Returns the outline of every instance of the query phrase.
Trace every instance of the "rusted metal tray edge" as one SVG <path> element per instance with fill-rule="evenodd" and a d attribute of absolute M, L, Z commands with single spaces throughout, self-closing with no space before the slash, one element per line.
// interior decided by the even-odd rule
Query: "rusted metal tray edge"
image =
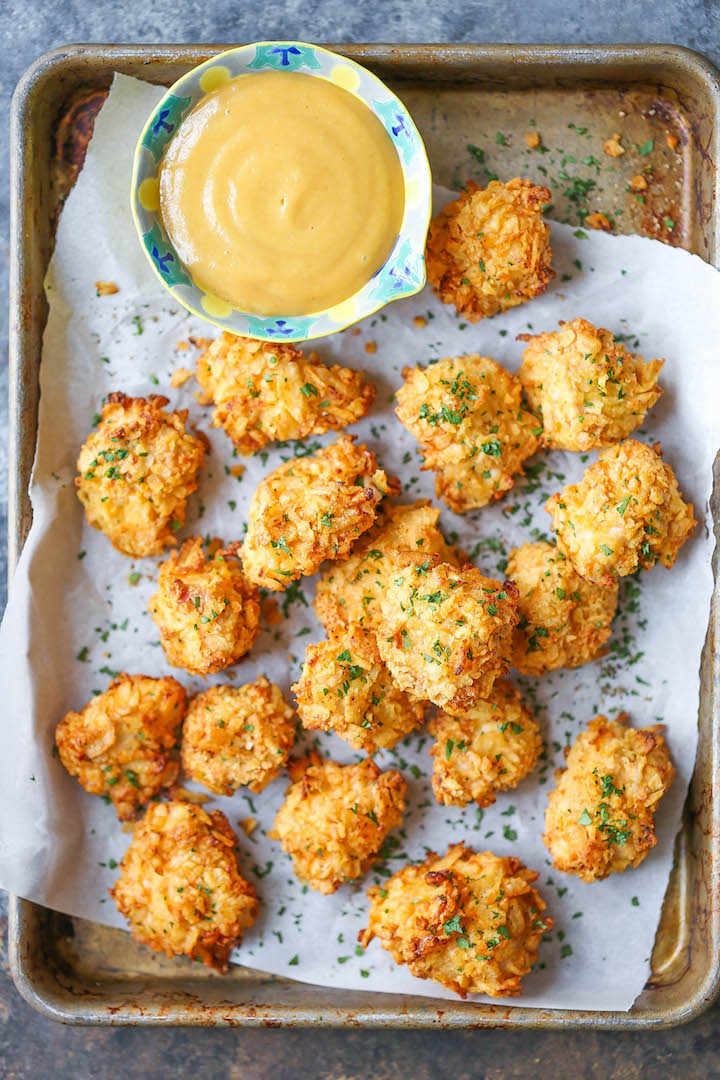
<path fill-rule="evenodd" d="M 10 897 L 9 966 L 18 990 L 30 1005 L 49 1018 L 67 1023 L 254 1026 L 348 1025 L 370 1027 L 519 1027 L 615 1029 L 664 1027 L 693 1020 L 712 1003 L 720 987 L 720 908 L 710 904 L 703 943 L 710 957 L 706 972 L 690 998 L 670 1010 L 636 1006 L 629 1012 L 550 1011 L 513 1006 L 475 1006 L 471 1012 L 453 1010 L 453 1003 L 397 997 L 395 1008 L 376 1009 L 372 1000 L 380 995 L 359 992 L 352 1008 L 325 1009 L 323 1017 L 300 1005 L 268 1005 L 228 1002 L 206 1005 L 179 992 L 174 1001 L 149 1001 L 142 1006 L 103 1000 L 100 986 L 95 997 L 82 1001 L 59 982 L 53 993 L 39 983 L 31 959 L 40 908 L 20 898 Z M 25 73 L 16 90 L 11 111 L 10 413 L 9 450 L 10 471 L 8 555 L 11 575 L 31 524 L 28 488 L 32 458 L 26 447 L 34 444 L 37 407 L 37 373 L 45 311 L 42 280 L 50 242 L 47 235 L 38 254 L 32 209 L 25 200 L 29 156 L 37 150 L 28 135 L 38 103 L 38 86 L 50 75 L 61 74 L 65 63 L 102 60 L 108 66 L 128 60 L 149 64 L 195 64 L 226 45 L 130 46 L 120 45 L 74 45 L 45 54 Z M 678 46 L 483 46 L 431 46 L 419 45 L 339 45 L 358 59 L 381 59 L 410 66 L 419 63 L 429 48 L 436 52 L 438 62 L 486 64 L 489 74 L 512 61 L 525 72 L 540 71 L 594 78 L 608 61 L 625 63 L 629 70 L 643 69 L 649 75 L 654 63 L 691 73 L 720 112 L 719 73 L 703 56 Z M 715 798 L 706 810 L 711 893 L 717 893 L 720 876 L 720 809 Z M 709 688 L 712 739 L 706 773 L 717 774 L 720 763 L 717 735 L 718 699 L 716 672 Z M 713 657 L 718 655 L 718 622 L 714 615 L 719 593 L 716 587 L 708 641 Z M 720 212 L 716 204 L 713 226 L 715 261 L 720 257 Z"/>

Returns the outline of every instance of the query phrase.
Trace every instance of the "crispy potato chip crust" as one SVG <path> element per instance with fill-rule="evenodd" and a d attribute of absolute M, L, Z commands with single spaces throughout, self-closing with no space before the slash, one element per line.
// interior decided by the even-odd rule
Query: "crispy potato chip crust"
<path fill-rule="evenodd" d="M 110 893 L 121 913 L 127 918 L 135 940 L 169 956 L 184 955 L 226 972 L 230 951 L 241 943 L 244 932 L 255 922 L 259 908 L 254 888 L 241 876 L 237 859 L 237 840 L 225 815 L 219 811 L 208 813 L 200 806 L 178 801 L 151 805 L 135 828 L 133 838 L 120 865 L 120 875 Z"/>
<path fill-rule="evenodd" d="M 177 750 L 182 722 L 187 708 L 186 691 L 176 680 L 170 677 L 158 678 L 120 673 L 105 692 L 97 695 L 79 712 L 69 711 L 56 727 L 55 739 L 61 761 L 70 774 L 77 777 L 80 784 L 88 793 L 107 796 L 114 806 L 120 820 L 131 820 L 140 808 L 174 782 L 179 770 Z"/>
<path fill-rule="evenodd" d="M 302 351 L 290 344 L 268 342 L 222 333 L 197 361 L 197 380 L 216 406 L 213 416 L 213 426 L 223 428 L 241 455 L 253 454 L 272 441 L 294 440 L 345 428 L 366 416 L 375 397 L 374 387 L 365 381 L 365 373 L 335 365 L 330 368 L 321 363 L 316 353 L 312 352 L 305 358 Z"/>
<path fill-rule="evenodd" d="M 454 304 L 458 314 L 473 322 L 509 309 L 541 294 L 555 275 L 551 267 L 550 229 L 542 218 L 542 207 L 551 200 L 549 188 L 533 185 L 531 181 L 515 178 L 506 183 L 491 181 L 485 189 L 470 180 L 457 200 L 449 204 L 431 223 L 427 241 L 426 258 L 428 279 L 433 289 L 443 303 Z"/>
<path fill-rule="evenodd" d="M 205 553 L 201 537 L 185 540 L 179 552 L 175 552 L 160 566 L 157 591 L 148 603 L 148 610 L 159 628 L 162 647 L 170 664 L 194 674 L 203 675 L 217 672 L 234 664 L 250 650 L 259 632 L 259 591 L 245 578 L 235 553 L 237 544 L 223 550 L 219 540 L 212 541 Z"/>
<path fill-rule="evenodd" d="M 382 773 L 370 757 L 355 765 L 342 765 L 329 760 L 323 762 L 315 753 L 310 759 L 296 760 L 290 768 L 294 781 L 288 789 L 285 800 L 277 813 L 273 830 L 268 836 L 279 841 L 292 859 L 295 873 L 299 879 L 321 893 L 330 894 L 343 884 L 363 875 L 375 860 L 388 833 L 401 823 L 405 802 L 406 782 L 396 770 Z"/>
<path fill-rule="evenodd" d="M 603 647 L 610 636 L 618 601 L 618 584 L 597 585 L 581 578 L 561 551 L 546 542 L 526 543 L 511 551 L 508 559 L 506 574 L 517 585 L 520 620 L 514 631 L 510 664 L 524 675 L 538 675 L 561 667 L 574 668 L 603 655 Z"/>
<path fill-rule="evenodd" d="M 543 746 L 538 726 L 516 690 L 508 680 L 497 680 L 486 700 L 479 700 L 468 712 L 455 715 L 441 712 L 428 722 L 428 730 L 436 739 L 429 753 L 434 759 L 432 783 L 436 799 L 441 804 L 463 806 L 472 801 L 485 808 L 495 802 L 496 792 L 512 789 L 533 770 Z"/>
<path fill-rule="evenodd" d="M 383 884 L 367 889 L 371 904 L 368 927 L 357 936 L 364 948 L 375 938 L 417 978 L 430 979 L 462 996 L 481 992 L 495 998 L 520 994 L 521 980 L 534 965 L 543 934 L 552 928 L 552 918 L 543 915 L 546 905 L 532 885 L 539 875 L 512 857 L 499 857 L 489 852 L 477 853 L 460 843 L 450 846 L 443 857 L 430 852 L 423 863 L 404 867 Z"/>
<path fill-rule="evenodd" d="M 518 335 L 518 339 L 530 343 L 524 352 L 518 375 L 532 410 L 543 418 L 543 443 L 550 448 L 583 451 L 608 446 L 630 435 L 642 422 L 661 394 L 657 379 L 664 362 L 655 358 L 646 364 L 642 357 L 633 354 L 606 329 L 596 327 L 581 317 L 568 322 L 560 322 L 560 330 L 550 333 Z"/>
<path fill-rule="evenodd" d="M 487 697 L 495 679 L 507 673 L 512 630 L 518 621 L 517 590 L 512 582 L 501 582 L 485 577 L 470 564 L 459 569 L 439 562 L 437 558 L 410 554 L 398 557 L 381 600 L 381 617 L 377 630 L 378 650 L 398 686 L 419 698 L 425 698 L 442 708 L 467 711 L 479 698 Z"/>
<path fill-rule="evenodd" d="M 378 505 L 382 498 L 396 489 L 396 482 L 389 479 L 378 465 L 375 455 L 363 444 L 355 445 L 353 437 L 344 435 L 334 443 L 310 456 L 292 459 L 278 467 L 259 484 L 253 496 L 248 514 L 248 529 L 241 551 L 244 570 L 250 581 L 274 591 L 284 590 L 296 578 L 315 573 L 324 560 L 345 558 L 359 537 L 374 524 Z"/>
<path fill-rule="evenodd" d="M 230 795 L 241 786 L 248 786 L 252 792 L 260 792 L 275 778 L 286 763 L 295 737 L 294 713 L 279 688 L 261 676 L 255 682 L 238 687 L 227 685 L 214 686 L 192 698 L 183 727 L 182 746 L 182 766 L 187 776 L 219 795 Z"/>
<path fill-rule="evenodd" d="M 184 524 L 187 497 L 198 488 L 196 476 L 204 461 L 208 440 L 186 430 L 187 410 L 164 412 L 168 398 L 154 395 L 144 398 L 131 398 L 121 393 L 111 393 L 103 406 L 97 430 L 89 435 L 80 452 L 77 464 L 79 474 L 75 481 L 78 497 L 84 506 L 88 523 L 103 532 L 118 551 L 135 558 L 161 554 L 165 548 L 176 544 L 174 532 Z"/>
<path fill-rule="evenodd" d="M 622 714 L 616 721 L 599 715 L 579 734 L 571 748 L 566 749 L 567 767 L 556 771 L 557 787 L 549 796 L 543 839 L 553 857 L 553 866 L 591 883 L 639 864 L 657 842 L 654 827 L 654 816 L 659 802 L 672 783 L 675 773 L 660 726 L 638 730 L 625 726 L 626 715 Z"/>
<path fill-rule="evenodd" d="M 546 510 L 551 514 L 559 548 L 569 559 L 579 575 L 600 585 L 612 585 L 617 577 L 631 574 L 640 566 L 649 570 L 658 559 L 668 570 L 673 564 L 680 548 L 697 524 L 693 516 L 693 506 L 683 501 L 672 468 L 661 460 L 658 443 L 653 447 L 629 439 L 601 452 L 598 461 L 589 467 L 578 484 L 568 486 L 547 501 Z"/>
<path fill-rule="evenodd" d="M 305 729 L 333 731 L 356 749 L 372 754 L 377 750 L 391 748 L 401 739 L 421 725 L 423 720 L 423 705 L 395 685 L 386 666 L 381 660 L 372 634 L 358 627 L 351 631 L 330 636 L 328 640 L 308 646 L 300 678 L 292 688 L 297 697 L 298 714 Z"/>
<path fill-rule="evenodd" d="M 379 618 L 379 599 L 385 589 L 389 570 L 398 551 L 420 552 L 426 555 L 439 555 L 442 561 L 455 565 L 466 560 L 464 555 L 448 545 L 437 527 L 439 511 L 426 500 L 419 500 L 409 505 L 400 505 L 385 501 L 379 506 L 375 524 L 354 546 L 348 558 L 327 568 L 318 583 L 313 608 L 328 632 L 339 632 L 355 626 L 373 629 Z"/>
<path fill-rule="evenodd" d="M 503 496 L 513 485 L 515 476 L 521 474 L 524 461 L 538 449 L 540 421 L 522 405 L 520 381 L 491 359 L 474 354 L 453 358 L 445 358 L 427 367 L 404 368 L 404 383 L 396 393 L 398 403 L 396 413 L 402 424 L 418 441 L 422 449 L 425 469 L 434 470 L 436 493 L 450 509 L 458 513 L 483 506 Z"/>

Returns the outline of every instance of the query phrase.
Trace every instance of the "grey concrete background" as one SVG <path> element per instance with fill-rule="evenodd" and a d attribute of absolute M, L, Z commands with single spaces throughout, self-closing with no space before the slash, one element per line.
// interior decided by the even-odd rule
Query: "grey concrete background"
<path fill-rule="evenodd" d="M 435 1033 L 282 1031 L 106 1030 L 64 1028 L 38 1017 L 19 999 L 8 976 L 5 949 L 0 950 L 0 1076 L 7 1078 L 113 1078 L 126 1073 L 145 1078 L 181 1077 L 292 1080 L 301 1076 L 321 1080 L 412 1078 L 416 1080 L 527 1080 L 549 1073 L 562 1077 L 627 1080 L 643 1077 L 720 1078 L 720 1012 L 712 1010 L 694 1024 L 673 1031 L 642 1034 L 506 1032 Z M 610 43 L 670 42 L 695 48 L 720 65 L 720 0 L 606 0 L 592 4 L 575 0 L 471 0 L 444 5 L 434 0 L 277 0 L 273 3 L 214 0 L 202 4 L 163 0 L 152 3 L 103 0 L 5 0 L 0 6 L 0 96 L 6 111 L 12 91 L 23 70 L 44 51 L 72 42 L 222 42 L 294 37 L 320 41 Z M 6 350 L 8 230 L 8 124 L 0 130 L 0 337 L 4 353 L 0 371 L 0 537 L 6 534 L 7 355 Z M 0 609 L 5 603 L 6 551 L 0 544 Z"/>

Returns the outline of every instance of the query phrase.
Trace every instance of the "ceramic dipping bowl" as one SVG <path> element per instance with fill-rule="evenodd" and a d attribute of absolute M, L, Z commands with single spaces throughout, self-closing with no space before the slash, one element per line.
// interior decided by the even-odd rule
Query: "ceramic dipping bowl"
<path fill-rule="evenodd" d="M 130 205 L 140 242 L 157 277 L 174 298 L 191 313 L 230 333 L 266 340 L 298 342 L 335 333 L 372 314 L 390 302 L 417 293 L 426 283 L 424 252 L 432 205 L 431 173 L 424 145 L 411 117 L 399 98 L 377 77 L 357 63 L 318 46 L 295 41 L 253 43 L 222 52 L 184 75 L 166 92 L 143 128 L 135 151 Z M 239 75 L 273 70 L 291 75 L 298 72 L 335 83 L 363 101 L 384 126 L 396 148 L 404 181 L 404 212 L 400 231 L 386 262 L 358 292 L 333 307 L 302 316 L 264 316 L 239 310 L 223 299 L 199 288 L 178 256 L 164 228 L 159 205 L 158 170 L 166 148 L 185 117 L 204 96 Z"/>

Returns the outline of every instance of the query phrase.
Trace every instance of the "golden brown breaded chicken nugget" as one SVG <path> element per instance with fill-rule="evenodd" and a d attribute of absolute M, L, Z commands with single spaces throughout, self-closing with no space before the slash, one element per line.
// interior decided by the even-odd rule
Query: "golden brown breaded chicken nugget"
<path fill-rule="evenodd" d="M 373 629 L 379 616 L 379 599 L 385 587 L 389 568 L 399 551 L 420 552 L 426 555 L 440 555 L 441 561 L 456 565 L 467 560 L 464 555 L 448 545 L 437 526 L 439 511 L 426 500 L 419 500 L 410 505 L 400 505 L 385 501 L 378 508 L 376 523 L 356 544 L 348 558 L 327 568 L 318 583 L 313 608 L 328 632 L 337 632 L 356 626 Z"/>
<path fill-rule="evenodd" d="M 555 275 L 551 267 L 550 228 L 543 220 L 542 209 L 552 198 L 549 189 L 516 177 L 506 183 L 491 180 L 485 189 L 472 181 L 467 181 L 466 190 L 431 222 L 427 243 L 426 256 L 428 280 L 442 302 L 454 304 L 458 314 L 473 322 L 509 309 L 541 294 Z"/>
<path fill-rule="evenodd" d="M 157 591 L 148 603 L 148 609 L 160 631 L 160 640 L 169 663 L 193 674 L 204 675 L 220 671 L 235 663 L 250 650 L 259 632 L 259 592 L 243 573 L 236 553 L 237 543 L 223 550 L 220 540 L 213 540 L 204 552 L 202 537 L 190 538 L 160 566 Z"/>
<path fill-rule="evenodd" d="M 292 783 L 277 814 L 273 830 L 267 836 L 279 841 L 292 859 L 294 871 L 299 879 L 321 893 L 330 894 L 343 884 L 353 880 L 365 873 L 377 856 L 387 834 L 401 822 L 405 804 L 406 782 L 398 771 L 382 772 L 369 757 L 354 765 L 342 765 L 330 760 L 322 761 L 316 753 L 309 758 L 292 762 L 291 769 Z"/>
<path fill-rule="evenodd" d="M 617 577 L 631 574 L 640 566 L 647 570 L 658 560 L 668 569 L 672 566 L 682 545 L 694 529 L 693 505 L 683 502 L 672 468 L 661 460 L 659 444 L 651 447 L 633 440 L 626 440 L 601 452 L 598 461 L 589 467 L 578 484 L 567 486 L 548 500 L 546 510 L 551 514 L 559 548 L 568 557 L 578 574 L 589 581 L 604 585 L 613 584 Z"/>
<path fill-rule="evenodd" d="M 325 559 L 342 559 L 348 554 L 356 540 L 374 524 L 379 503 L 384 496 L 396 490 L 396 485 L 378 465 L 375 455 L 363 444 L 355 445 L 353 436 L 344 436 L 312 455 L 284 463 L 262 480 L 254 493 L 248 513 L 248 529 L 241 551 L 244 571 L 251 582 L 275 591 L 284 590 L 294 580 L 302 576 L 314 574 Z"/>
<path fill-rule="evenodd" d="M 197 487 L 197 473 L 203 464 L 207 446 L 206 438 L 186 430 L 187 410 L 163 411 L 169 399 L 154 394 L 144 398 L 131 398 L 121 393 L 111 393 L 103 406 L 97 430 L 90 434 L 81 449 L 77 464 L 79 475 L 75 481 L 78 497 L 84 506 L 88 523 L 103 532 L 118 551 L 135 558 L 161 554 L 165 548 L 176 544 L 174 532 L 184 524 L 187 498 Z"/>
<path fill-rule="evenodd" d="M 514 631 L 510 664 L 524 675 L 538 675 L 561 667 L 574 668 L 603 655 L 603 646 L 610 636 L 618 601 L 618 584 L 598 585 L 581 578 L 565 555 L 557 548 L 548 543 L 541 541 L 522 545 L 510 552 L 505 573 L 518 587 L 520 620 Z"/>
<path fill-rule="evenodd" d="M 424 459 L 423 469 L 434 470 L 436 494 L 455 512 L 482 507 L 504 495 L 512 486 L 516 475 L 521 474 L 524 461 L 539 448 L 540 421 L 522 406 L 520 381 L 491 359 L 474 354 L 453 358 L 446 358 L 428 367 L 404 368 L 403 375 L 405 381 L 396 394 L 398 402 L 396 413 L 402 424 L 420 443 Z"/>
<path fill-rule="evenodd" d="M 659 802 L 672 783 L 675 773 L 660 726 L 638 730 L 625 726 L 626 714 L 621 714 L 616 721 L 599 715 L 579 734 L 571 748 L 566 748 L 567 767 L 556 771 L 557 787 L 549 796 L 543 840 L 553 857 L 553 866 L 588 883 L 640 864 L 657 841 L 654 828 L 654 816 Z"/>
<path fill-rule="evenodd" d="M 132 840 L 120 865 L 120 875 L 110 893 L 119 910 L 128 920 L 132 934 L 136 941 L 168 956 L 183 955 L 226 972 L 230 950 L 241 944 L 244 932 L 255 922 L 259 908 L 254 888 L 240 874 L 237 857 L 237 840 L 225 815 L 217 810 L 208 813 L 200 806 L 185 802 L 152 804 L 135 828 Z"/>
<path fill-rule="evenodd" d="M 510 581 L 503 583 L 483 576 L 479 570 L 469 565 L 458 569 L 433 558 L 406 555 L 396 562 L 381 600 L 381 617 L 377 630 L 378 649 L 397 685 L 419 698 L 425 698 L 442 708 L 467 711 L 479 698 L 487 697 L 495 680 L 507 672 L 512 630 L 518 620 L 516 586 Z"/>
<path fill-rule="evenodd" d="M 122 673 L 115 677 L 106 691 L 97 695 L 79 712 L 69 711 L 56 727 L 55 738 L 60 760 L 70 774 L 77 777 L 81 786 L 91 794 L 103 795 L 112 802 L 120 820 L 131 820 L 138 810 L 175 781 L 179 770 L 178 749 L 182 722 L 188 706 L 185 689 L 172 677 L 157 678 Z"/>
<path fill-rule="evenodd" d="M 328 640 L 308 646 L 300 678 L 292 688 L 297 697 L 297 711 L 304 727 L 309 730 L 333 731 L 355 748 L 371 754 L 380 749 L 391 747 L 423 723 L 423 706 L 395 685 L 385 664 L 381 661 L 373 634 L 358 627 L 346 633 L 331 635 Z"/>
<path fill-rule="evenodd" d="M 367 889 L 371 903 L 368 926 L 357 938 L 365 948 L 376 936 L 398 964 L 405 964 L 414 977 L 432 980 L 464 997 L 471 993 L 483 993 L 493 997 L 514 996 L 521 992 L 521 978 L 533 968 L 543 935 L 552 928 L 553 920 L 544 914 L 546 905 L 533 886 L 538 876 L 513 857 L 499 857 L 490 852 L 478 853 L 460 843 L 450 846 L 444 857 L 430 852 L 422 863 L 403 867 L 381 885 Z"/>
<path fill-rule="evenodd" d="M 486 699 L 476 701 L 469 711 L 452 715 L 442 711 L 430 720 L 427 730 L 437 739 L 429 753 L 434 758 L 432 783 L 436 799 L 441 804 L 463 806 L 472 801 L 485 808 L 495 802 L 496 792 L 512 789 L 531 772 L 535 765 L 543 746 L 538 726 L 513 685 L 508 680 L 497 680 Z"/>
<path fill-rule="evenodd" d="M 524 352 L 518 375 L 531 408 L 543 419 L 542 441 L 547 447 L 575 451 L 585 451 L 610 445 L 626 437 L 640 425 L 661 394 L 656 380 L 665 361 L 654 359 L 646 364 L 641 356 L 633 354 L 606 329 L 597 328 L 583 318 L 577 318 L 569 322 L 560 322 L 560 330 L 550 333 L 518 335 L 518 339 L 530 343 Z"/>
<path fill-rule="evenodd" d="M 227 685 L 213 686 L 191 699 L 183 729 L 182 742 L 182 764 L 186 775 L 216 794 L 230 796 L 240 786 L 248 786 L 252 792 L 260 792 L 275 778 L 286 763 L 295 738 L 294 713 L 278 687 L 261 676 L 255 682 L 238 687 Z"/>
<path fill-rule="evenodd" d="M 365 373 L 336 365 L 330 368 L 321 363 L 316 353 L 312 352 L 306 357 L 294 345 L 263 341 L 224 333 L 212 343 L 197 362 L 197 380 L 216 406 L 213 417 L 214 427 L 223 427 L 240 454 L 253 454 L 272 441 L 295 440 L 347 427 L 367 415 L 375 396 L 374 387 L 365 381 Z"/>

